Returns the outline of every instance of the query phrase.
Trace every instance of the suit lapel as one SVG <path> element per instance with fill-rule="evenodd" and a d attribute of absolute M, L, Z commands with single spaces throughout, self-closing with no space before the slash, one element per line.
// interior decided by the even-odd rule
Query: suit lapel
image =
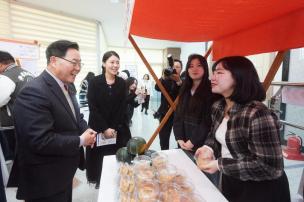
<path fill-rule="evenodd" d="M 42 76 L 50 88 L 50 89 L 52 92 L 58 99 L 64 107 L 75 123 L 77 126 L 77 122 L 70 107 L 66 98 L 61 88 L 54 78 L 50 75 L 49 74 L 48 72 L 44 71 L 42 74 Z M 75 114 L 76 112 L 77 111 L 75 107 Z M 74 108 L 75 106 L 73 102 Z"/>

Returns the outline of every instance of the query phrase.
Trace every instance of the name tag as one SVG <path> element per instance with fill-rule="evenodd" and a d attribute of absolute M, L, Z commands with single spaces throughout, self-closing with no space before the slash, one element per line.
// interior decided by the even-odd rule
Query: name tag
<path fill-rule="evenodd" d="M 116 137 L 110 138 L 106 138 L 103 133 L 98 133 L 96 137 L 96 143 L 97 147 L 107 145 L 116 144 Z"/>

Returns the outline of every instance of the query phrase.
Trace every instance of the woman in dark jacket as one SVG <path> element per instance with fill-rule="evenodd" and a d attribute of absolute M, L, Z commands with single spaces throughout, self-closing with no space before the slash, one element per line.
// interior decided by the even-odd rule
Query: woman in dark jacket
<path fill-rule="evenodd" d="M 89 116 L 89 126 L 98 133 L 103 133 L 106 138 L 113 138 L 117 135 L 116 144 L 106 145 L 97 147 L 96 144 L 94 148 L 88 147 L 86 148 L 87 178 L 90 183 L 96 183 L 96 188 L 98 188 L 101 174 L 103 158 L 106 155 L 112 155 L 116 153 L 117 149 L 126 145 L 131 136 L 129 128 L 127 124 L 126 109 L 126 85 L 124 80 L 116 75 L 120 66 L 119 61 L 120 59 L 118 54 L 113 51 L 107 51 L 102 58 L 102 63 L 103 73 L 92 80 L 89 86 L 88 93 L 88 101 L 90 113 Z"/>
<path fill-rule="evenodd" d="M 199 147 L 203 145 L 208 133 L 210 129 L 211 121 L 210 111 L 212 103 L 212 98 L 211 87 L 209 79 L 208 66 L 206 59 L 202 56 L 197 54 L 189 55 L 188 61 L 186 67 L 185 79 L 181 88 L 179 96 L 180 96 L 180 100 L 175 113 L 173 128 L 174 132 L 175 138 L 181 148 L 188 151 L 193 152 Z"/>
<path fill-rule="evenodd" d="M 138 107 L 139 105 L 138 101 L 137 96 L 139 93 L 139 91 L 136 91 L 137 87 L 137 79 L 133 78 L 135 77 L 130 77 L 126 80 L 126 85 L 127 97 L 126 101 L 127 103 L 127 110 L 126 112 L 128 121 L 128 125 L 131 126 L 132 124 L 132 119 L 134 111 L 134 108 Z"/>

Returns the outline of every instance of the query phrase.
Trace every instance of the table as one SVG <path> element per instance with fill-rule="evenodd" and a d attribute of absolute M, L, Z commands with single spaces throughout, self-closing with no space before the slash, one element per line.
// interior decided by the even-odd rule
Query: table
<path fill-rule="evenodd" d="M 168 155 L 168 160 L 170 164 L 175 165 L 179 169 L 185 171 L 187 176 L 193 184 L 195 188 L 195 192 L 199 194 L 208 202 L 226 202 L 227 200 L 219 191 L 209 180 L 197 167 L 182 150 L 178 149 L 171 150 L 162 151 Z M 118 194 L 118 172 L 119 164 L 116 160 L 115 155 L 105 156 L 103 162 L 103 168 L 101 177 L 99 193 L 98 198 L 98 202 L 116 202 Z"/>

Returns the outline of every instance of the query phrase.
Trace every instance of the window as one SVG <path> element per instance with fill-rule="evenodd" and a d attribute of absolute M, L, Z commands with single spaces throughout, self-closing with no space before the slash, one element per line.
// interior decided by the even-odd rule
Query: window
<path fill-rule="evenodd" d="M 87 20 L 56 13 L 44 10 L 33 8 L 13 2 L 9 2 L 2 0 L 0 0 L 0 36 L 10 38 L 26 40 L 37 40 L 40 45 L 40 57 L 38 66 L 39 68 L 38 72 L 41 72 L 45 69 L 46 65 L 45 51 L 47 46 L 52 42 L 57 40 L 64 39 L 77 42 L 79 44 L 82 61 L 85 64 L 80 73 L 76 78 L 75 84 L 77 89 L 78 88 L 82 79 L 86 76 L 87 72 L 91 71 L 97 73 L 98 71 L 97 45 L 99 45 L 97 42 L 98 35 L 97 37 L 98 22 L 91 20 Z"/>

